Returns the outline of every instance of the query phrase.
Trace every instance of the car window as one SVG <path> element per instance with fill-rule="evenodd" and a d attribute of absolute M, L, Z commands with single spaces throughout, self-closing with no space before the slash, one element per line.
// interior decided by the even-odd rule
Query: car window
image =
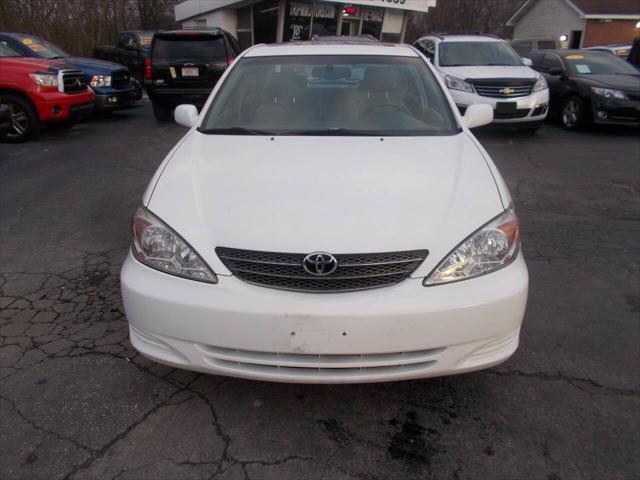
<path fill-rule="evenodd" d="M 5 41 L 0 41 L 0 58 L 7 57 L 16 57 L 20 56 L 20 53 L 11 48 Z"/>
<path fill-rule="evenodd" d="M 234 36 L 230 35 L 228 37 L 232 49 L 235 57 L 236 56 L 241 52 L 241 51 L 237 41 Z"/>
<path fill-rule="evenodd" d="M 511 45 L 516 52 L 520 54 L 529 52 L 533 49 L 533 45 L 532 41 L 514 41 Z"/>
<path fill-rule="evenodd" d="M 169 36 L 156 36 L 153 46 L 152 57 L 157 58 L 226 58 L 226 51 L 224 43 L 224 37 L 221 35 L 196 36 L 192 35 L 173 35 Z"/>
<path fill-rule="evenodd" d="M 558 56 L 553 54 L 545 54 L 542 63 L 542 71 L 547 72 L 553 68 L 558 68 L 564 70 L 563 66 Z"/>
<path fill-rule="evenodd" d="M 152 42 L 153 34 L 139 34 L 138 37 L 138 44 L 141 50 L 145 51 L 145 52 L 149 50 Z"/>
<path fill-rule="evenodd" d="M 537 70 L 542 70 L 542 62 L 544 55 L 544 54 L 537 52 L 533 51 L 535 52 L 528 52 L 526 56 L 532 60 L 532 67 Z"/>
<path fill-rule="evenodd" d="M 31 51 L 31 55 L 40 58 L 49 59 L 64 58 L 69 56 L 69 54 L 55 45 L 41 38 L 33 36 L 21 35 L 16 37 L 16 39 Z"/>
<path fill-rule="evenodd" d="M 491 65 L 510 66 L 518 66 L 522 65 L 521 59 L 513 50 L 510 46 L 503 42 L 442 42 L 439 46 L 439 65 L 444 67 L 463 66 L 487 66 Z"/>
<path fill-rule="evenodd" d="M 423 54 L 432 60 L 434 59 L 436 47 L 434 41 L 429 39 L 419 40 L 416 45 Z"/>
<path fill-rule="evenodd" d="M 553 41 L 547 40 L 542 40 L 538 42 L 538 49 L 543 50 L 553 50 L 557 48 L 557 44 Z"/>
<path fill-rule="evenodd" d="M 564 59 L 568 67 L 569 72 L 573 75 L 600 75 L 607 74 L 611 75 L 620 74 L 625 74 L 640 75 L 640 72 L 627 62 L 613 55 L 602 53 L 595 53 L 582 52 L 578 53 L 565 55 Z"/>
<path fill-rule="evenodd" d="M 265 134 L 318 135 L 450 135 L 458 132 L 458 127 L 450 107 L 440 86 L 422 59 L 409 57 L 336 55 L 295 56 L 243 58 L 235 65 L 216 96 L 204 119 L 201 132 L 224 133 L 224 129 L 250 129 Z"/>
<path fill-rule="evenodd" d="M 119 48 L 124 48 L 126 43 L 127 38 L 127 34 L 119 34 L 117 40 L 117 45 L 115 45 Z"/>

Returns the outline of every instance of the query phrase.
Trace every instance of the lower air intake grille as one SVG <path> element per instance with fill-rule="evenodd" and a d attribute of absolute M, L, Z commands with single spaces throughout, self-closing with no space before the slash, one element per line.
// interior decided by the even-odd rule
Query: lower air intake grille
<path fill-rule="evenodd" d="M 303 267 L 303 261 L 307 254 L 266 252 L 217 247 L 216 252 L 219 258 L 234 275 L 246 282 L 266 287 L 288 290 L 310 292 L 339 292 L 370 289 L 394 285 L 407 278 L 422 262 L 428 254 L 428 250 L 418 250 L 398 252 L 361 254 L 337 254 L 333 255 L 337 261 L 337 269 L 326 276 L 315 276 L 308 273 Z"/>

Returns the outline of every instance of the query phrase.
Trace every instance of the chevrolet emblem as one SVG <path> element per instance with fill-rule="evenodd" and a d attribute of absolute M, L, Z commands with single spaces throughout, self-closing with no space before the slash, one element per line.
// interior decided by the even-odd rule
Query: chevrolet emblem
<path fill-rule="evenodd" d="M 501 88 L 500 93 L 508 95 L 513 93 L 514 91 L 513 89 L 509 87 L 506 87 L 502 89 Z"/>

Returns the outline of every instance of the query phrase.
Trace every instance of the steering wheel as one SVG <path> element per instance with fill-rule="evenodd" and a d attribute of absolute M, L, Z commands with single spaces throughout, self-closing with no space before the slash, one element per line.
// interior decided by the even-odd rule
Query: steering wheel
<path fill-rule="evenodd" d="M 368 116 L 375 111 L 380 109 L 384 109 L 391 108 L 396 110 L 400 112 L 411 116 L 411 112 L 407 108 L 407 107 L 403 105 L 393 104 L 381 104 L 368 108 L 361 116 L 361 118 Z"/>

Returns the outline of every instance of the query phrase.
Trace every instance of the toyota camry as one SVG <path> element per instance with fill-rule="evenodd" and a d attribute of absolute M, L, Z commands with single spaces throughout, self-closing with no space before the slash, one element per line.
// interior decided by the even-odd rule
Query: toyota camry
<path fill-rule="evenodd" d="M 462 116 L 426 58 L 412 46 L 318 40 L 310 42 L 255 46 L 243 52 L 221 78 L 200 113 L 191 105 L 179 105 L 174 120 L 190 129 L 166 157 L 152 179 L 133 220 L 133 242 L 121 274 L 122 295 L 130 327 L 130 342 L 145 356 L 170 366 L 222 375 L 272 381 L 326 383 L 391 381 L 454 374 L 490 367 L 506 360 L 516 350 L 527 300 L 528 275 L 520 246 L 519 224 L 509 192 L 492 160 L 468 129 L 491 122 L 493 113 L 489 105 L 471 105 Z"/>

